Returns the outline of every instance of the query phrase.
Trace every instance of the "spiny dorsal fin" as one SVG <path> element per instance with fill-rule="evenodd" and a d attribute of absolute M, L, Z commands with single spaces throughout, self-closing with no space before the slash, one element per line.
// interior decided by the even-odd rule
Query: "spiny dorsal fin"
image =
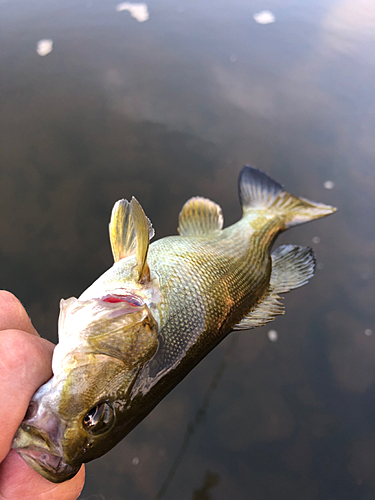
<path fill-rule="evenodd" d="M 329 215 L 335 212 L 336 208 L 319 203 L 313 202 L 303 198 L 298 198 L 283 190 L 282 186 L 264 173 L 251 166 L 247 165 L 242 168 L 239 178 L 239 193 L 244 215 L 252 209 L 258 209 L 271 210 L 282 215 L 284 220 L 284 225 L 283 229 Z"/>
<path fill-rule="evenodd" d="M 204 236 L 217 233 L 223 228 L 223 218 L 222 211 L 219 205 L 208 199 L 200 197 L 193 197 L 185 203 L 179 215 L 179 222 L 178 231 L 181 236 Z"/>
<path fill-rule="evenodd" d="M 272 260 L 272 269 L 269 292 L 267 296 L 260 301 L 247 316 L 242 319 L 240 323 L 235 326 L 233 330 L 241 330 L 254 328 L 265 324 L 274 320 L 277 315 L 284 314 L 284 308 L 280 301 L 281 297 L 277 294 L 287 292 L 303 285 L 313 276 L 315 265 L 315 257 L 312 249 L 308 247 L 302 247 L 294 245 L 283 245 L 276 249 L 271 256 Z"/>
<path fill-rule="evenodd" d="M 136 199 L 133 197 L 130 203 L 124 199 L 117 201 L 112 209 L 111 220 L 109 226 L 110 242 L 115 263 L 123 258 L 136 254 L 137 264 L 137 279 L 141 280 L 147 276 L 149 272 L 147 264 L 147 256 L 149 241 L 154 235 L 154 230 L 149 220 L 144 213 L 142 208 Z"/>
<path fill-rule="evenodd" d="M 254 328 L 260 326 L 262 326 L 269 322 L 274 320 L 277 315 L 282 315 L 285 311 L 283 306 L 280 301 L 281 297 L 276 294 L 272 292 L 264 298 L 255 306 L 251 312 L 240 321 L 232 330 L 245 330 Z"/>

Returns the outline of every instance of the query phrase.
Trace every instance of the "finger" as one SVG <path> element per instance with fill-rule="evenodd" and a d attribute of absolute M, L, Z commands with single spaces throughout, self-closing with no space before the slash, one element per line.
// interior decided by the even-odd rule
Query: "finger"
<path fill-rule="evenodd" d="M 0 463 L 9 451 L 13 437 L 25 414 L 30 400 L 35 391 L 52 376 L 51 362 L 54 345 L 46 340 L 19 330 L 6 330 L 0 332 L 0 413 L 3 417 L 1 425 L 0 440 Z"/>
<path fill-rule="evenodd" d="M 39 335 L 38 334 L 32 324 L 30 319 L 20 301 L 11 293 L 4 290 L 0 290 L 0 330 L 13 329 L 21 330 L 35 335 Z"/>
<path fill-rule="evenodd" d="M 0 500 L 17 500 L 21 499 L 26 500 L 76 500 L 83 489 L 85 473 L 83 465 L 75 477 L 63 483 L 55 484 L 47 480 L 30 468 L 13 449 L 6 458 L 0 465 Z"/>

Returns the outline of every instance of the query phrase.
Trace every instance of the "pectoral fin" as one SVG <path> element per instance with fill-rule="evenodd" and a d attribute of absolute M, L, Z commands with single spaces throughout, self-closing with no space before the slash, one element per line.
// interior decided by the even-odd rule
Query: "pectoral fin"
<path fill-rule="evenodd" d="M 185 203 L 179 215 L 179 224 L 178 231 L 181 236 L 203 236 L 216 234 L 223 228 L 223 216 L 220 206 L 208 199 L 200 197 L 193 197 Z"/>
<path fill-rule="evenodd" d="M 240 330 L 251 329 L 265 324 L 274 320 L 276 316 L 284 314 L 284 307 L 280 301 L 282 298 L 277 294 L 286 292 L 304 285 L 313 276 L 315 265 L 315 257 L 312 249 L 308 247 L 304 247 L 293 245 L 283 245 L 276 249 L 271 256 L 272 262 L 272 270 L 270 282 L 269 292 L 251 311 L 248 315 L 241 320 L 234 328 L 234 330 Z"/>
<path fill-rule="evenodd" d="M 151 223 L 144 213 L 143 209 L 136 199 L 133 197 L 130 203 L 124 199 L 118 201 L 113 207 L 109 229 L 111 248 L 115 262 L 135 254 L 137 262 L 136 268 L 137 280 L 140 281 L 146 278 L 149 274 L 149 269 L 147 263 L 147 255 L 149 244 L 149 240 L 153 237 L 154 233 Z"/>

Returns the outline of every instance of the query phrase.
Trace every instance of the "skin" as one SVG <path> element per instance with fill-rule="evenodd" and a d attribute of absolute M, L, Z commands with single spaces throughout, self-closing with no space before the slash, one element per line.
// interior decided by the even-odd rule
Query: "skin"
<path fill-rule="evenodd" d="M 0 291 L 0 414 L 3 415 L 0 436 L 0 500 L 73 500 L 77 499 L 83 487 L 85 473 L 83 465 L 75 477 L 61 484 L 54 484 L 44 478 L 28 466 L 15 450 L 10 450 L 13 437 L 24 417 L 30 400 L 35 391 L 52 376 L 51 362 L 54 345 L 38 335 L 22 305 L 16 297 L 7 291 Z"/>

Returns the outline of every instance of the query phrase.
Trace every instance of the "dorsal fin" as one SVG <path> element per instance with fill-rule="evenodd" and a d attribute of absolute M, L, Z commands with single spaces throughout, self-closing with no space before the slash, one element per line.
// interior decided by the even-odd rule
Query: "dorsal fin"
<path fill-rule="evenodd" d="M 265 324 L 274 320 L 277 315 L 284 314 L 284 307 L 280 301 L 281 297 L 277 294 L 287 292 L 303 285 L 313 276 L 315 265 L 315 257 L 312 249 L 308 247 L 302 247 L 294 245 L 283 245 L 276 249 L 271 256 L 272 260 L 272 269 L 269 292 L 252 310 L 247 316 L 242 319 L 240 323 L 235 326 L 233 330 L 238 330 L 251 329 Z"/>
<path fill-rule="evenodd" d="M 302 198 L 295 197 L 283 189 L 281 185 L 264 173 L 251 166 L 245 165 L 241 171 L 238 182 L 240 199 L 244 215 L 254 209 L 262 209 L 270 211 L 280 214 L 284 220 L 284 226 L 280 229 L 284 230 L 292 226 L 303 223 L 326 216 L 335 212 L 336 208 Z"/>
<path fill-rule="evenodd" d="M 284 307 L 280 301 L 281 297 L 276 294 L 271 292 L 256 305 L 247 316 L 244 317 L 232 330 L 246 330 L 265 325 L 265 324 L 274 320 L 277 315 L 282 315 L 285 311 Z"/>
<path fill-rule="evenodd" d="M 307 283 L 309 279 L 313 276 L 315 268 L 315 258 L 313 250 L 309 247 L 304 247 L 290 244 L 278 247 L 271 255 L 272 261 L 272 271 L 270 283 L 275 293 L 286 293 Z"/>
<path fill-rule="evenodd" d="M 138 281 L 148 277 L 149 271 L 147 264 L 147 255 L 149 244 L 149 240 L 153 237 L 154 233 L 151 223 L 144 213 L 143 209 L 136 199 L 133 197 L 130 203 L 124 199 L 117 201 L 112 209 L 111 220 L 109 226 L 110 242 L 115 263 L 116 262 L 131 255 L 136 254 L 137 265 L 136 268 Z"/>
<path fill-rule="evenodd" d="M 185 203 L 179 215 L 179 222 L 178 231 L 181 236 L 204 236 L 217 233 L 223 228 L 223 218 L 222 211 L 219 205 L 208 199 L 200 197 L 193 197 Z"/>

